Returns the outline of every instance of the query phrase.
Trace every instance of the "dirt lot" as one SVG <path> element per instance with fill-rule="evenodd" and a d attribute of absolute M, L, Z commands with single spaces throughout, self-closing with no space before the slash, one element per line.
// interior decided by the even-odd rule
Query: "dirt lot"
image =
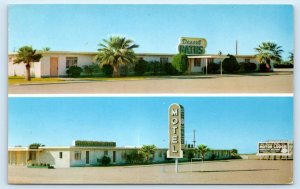
<path fill-rule="evenodd" d="M 191 164 L 189 163 L 179 164 L 179 173 L 175 173 L 174 168 L 174 164 L 165 164 L 145 166 L 127 166 L 105 167 L 93 167 L 71 168 L 50 169 L 34 168 L 29 168 L 17 166 L 8 166 L 8 180 L 10 184 L 291 184 L 293 181 L 293 160 L 227 160 L 225 161 L 206 161 L 203 165 L 198 162 Z"/>
<path fill-rule="evenodd" d="M 224 75 L 222 78 L 220 75 L 196 76 L 183 76 L 169 77 L 151 78 L 132 80 L 127 80 L 109 81 L 89 81 L 85 82 L 83 81 L 71 83 L 62 82 L 51 84 L 42 84 L 34 85 L 30 84 L 16 85 L 9 85 L 8 90 L 9 94 L 93 94 L 116 93 L 124 94 L 133 93 L 137 94 L 146 93 L 174 93 L 178 94 L 191 93 L 265 93 L 293 93 L 293 72 L 281 71 L 277 72 L 269 73 L 259 73 L 248 75 Z"/>

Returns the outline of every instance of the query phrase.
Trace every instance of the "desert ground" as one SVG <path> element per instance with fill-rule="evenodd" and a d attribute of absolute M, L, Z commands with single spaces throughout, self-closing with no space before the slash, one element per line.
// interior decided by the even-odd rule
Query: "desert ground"
<path fill-rule="evenodd" d="M 201 162 L 183 163 L 179 163 L 179 172 L 175 174 L 174 164 L 166 164 L 127 166 L 94 167 L 60 168 L 54 169 L 32 168 L 27 168 L 23 166 L 8 166 L 8 182 L 11 184 L 289 184 L 293 183 L 293 160 L 241 160 L 205 161 L 202 165 Z"/>
<path fill-rule="evenodd" d="M 289 71 L 278 71 L 271 73 L 260 73 L 236 75 L 207 75 L 176 76 L 162 77 L 156 77 L 141 79 L 127 79 L 115 80 L 93 81 L 75 80 L 70 82 L 48 83 L 16 84 L 7 86 L 9 94 L 103 94 L 107 93 L 122 94 L 152 94 L 159 93 L 184 94 L 188 93 L 192 94 L 207 93 L 293 93 L 293 72 Z"/>

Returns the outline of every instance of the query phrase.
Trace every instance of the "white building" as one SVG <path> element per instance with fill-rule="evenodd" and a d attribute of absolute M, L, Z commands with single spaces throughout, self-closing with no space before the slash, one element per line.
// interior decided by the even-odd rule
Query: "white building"
<path fill-rule="evenodd" d="M 31 76 L 36 78 L 47 77 L 62 77 L 67 75 L 66 70 L 71 66 L 76 66 L 81 67 L 95 63 L 95 57 L 98 52 L 79 52 L 57 51 L 41 51 L 42 57 L 39 62 L 32 63 L 31 70 Z M 222 63 L 220 62 L 228 56 L 222 55 L 199 55 L 195 56 L 188 56 L 189 60 L 189 66 L 188 73 L 199 73 L 203 72 L 203 67 L 205 67 L 207 63 L 213 62 L 216 63 Z M 156 61 L 163 63 L 167 63 L 172 61 L 174 54 L 144 53 L 137 53 L 137 57 L 149 62 Z M 13 61 L 17 53 L 9 53 L 8 74 L 10 76 L 25 76 L 26 71 L 24 63 L 18 64 L 14 64 Z M 250 62 L 254 63 L 258 65 L 258 62 L 255 58 L 255 56 L 249 55 L 237 55 L 236 57 L 238 62 Z"/>
<path fill-rule="evenodd" d="M 105 156 L 110 157 L 111 161 L 111 164 L 123 164 L 127 163 L 125 158 L 126 154 L 130 154 L 134 151 L 141 149 L 137 147 L 80 147 L 76 146 L 56 147 L 44 147 L 46 146 L 35 149 L 31 149 L 28 147 L 8 147 L 8 164 L 11 165 L 23 165 L 23 166 L 35 164 L 36 165 L 45 164 L 49 164 L 57 168 L 79 167 L 86 166 L 96 166 L 100 164 L 97 160 L 102 158 Z M 214 153 L 215 159 L 229 159 L 231 156 L 231 150 L 212 150 L 205 155 L 205 159 L 210 159 Z M 154 162 L 158 163 L 161 162 L 165 162 L 167 157 L 167 148 L 156 148 L 155 153 L 150 156 L 150 159 Z M 187 159 L 189 151 L 194 149 L 188 149 L 184 154 L 184 158 Z"/>
<path fill-rule="evenodd" d="M 31 149 L 27 147 L 12 147 L 8 148 L 8 156 L 9 164 L 14 165 L 40 164 L 40 163 L 53 165 L 56 168 L 73 167 L 88 166 L 92 166 L 99 165 L 97 159 L 101 159 L 105 156 L 110 157 L 111 161 L 111 164 L 121 164 L 126 163 L 125 155 L 135 150 L 137 150 L 140 148 L 114 147 L 84 147 L 69 146 L 65 147 L 40 147 L 37 149 Z M 157 148 L 153 156 L 152 155 L 153 162 L 161 162 L 165 160 L 165 156 L 167 149 Z"/>

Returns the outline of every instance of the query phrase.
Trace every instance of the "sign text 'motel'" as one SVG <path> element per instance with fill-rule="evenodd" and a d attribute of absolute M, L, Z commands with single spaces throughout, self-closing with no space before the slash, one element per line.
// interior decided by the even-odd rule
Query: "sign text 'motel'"
<path fill-rule="evenodd" d="M 181 37 L 180 40 L 180 44 L 179 42 L 178 49 L 179 53 L 184 53 L 188 55 L 196 55 L 203 54 L 205 53 L 205 49 L 207 45 L 207 43 L 206 39 L 202 38 L 195 38 L 185 37 Z"/>
<path fill-rule="evenodd" d="M 169 108 L 169 149 L 167 153 L 167 157 L 170 158 L 182 158 L 183 156 L 182 146 L 184 145 L 184 107 L 178 104 L 171 104 Z"/>

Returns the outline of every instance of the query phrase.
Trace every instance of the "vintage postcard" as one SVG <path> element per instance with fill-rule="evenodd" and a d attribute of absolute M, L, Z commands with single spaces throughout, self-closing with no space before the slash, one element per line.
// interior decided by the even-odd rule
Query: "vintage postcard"
<path fill-rule="evenodd" d="M 14 4 L 8 6 L 8 138 L 8 183 L 13 184 L 293 184 L 294 139 L 293 126 L 294 29 L 293 5 L 242 5 L 126 4 Z"/>

